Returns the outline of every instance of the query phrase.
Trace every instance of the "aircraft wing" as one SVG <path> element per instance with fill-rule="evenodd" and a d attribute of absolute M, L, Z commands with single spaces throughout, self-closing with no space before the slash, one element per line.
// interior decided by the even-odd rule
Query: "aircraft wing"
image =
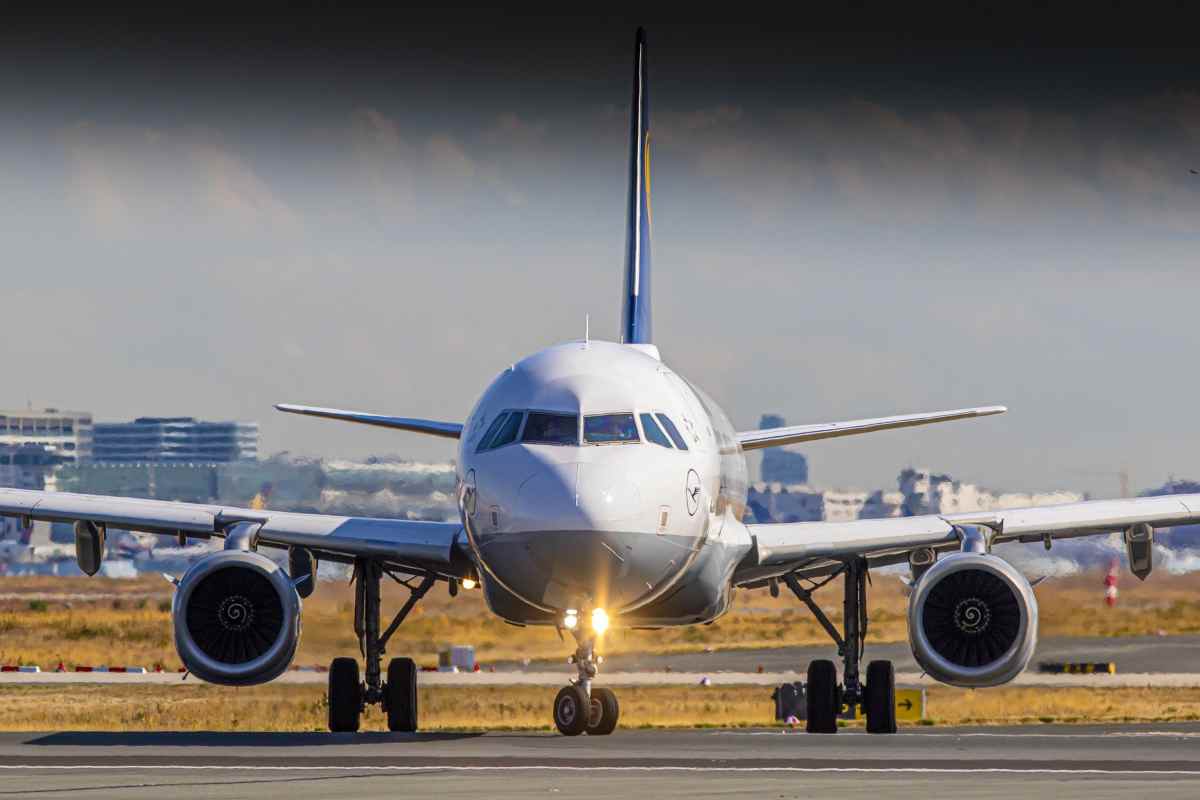
<path fill-rule="evenodd" d="M 1200 494 L 1107 500 L 1017 509 L 835 522 L 768 523 L 747 525 L 754 539 L 754 549 L 734 577 L 739 586 L 797 571 L 819 571 L 842 560 L 862 555 L 872 567 L 905 561 L 910 551 L 928 546 L 941 551 L 959 547 L 959 535 L 954 526 L 975 525 L 992 530 L 994 543 L 1011 541 L 1034 542 L 1124 531 L 1134 524 L 1146 523 L 1155 528 L 1200 523 Z"/>
<path fill-rule="evenodd" d="M 462 577 L 469 568 L 457 543 L 462 529 L 459 523 L 418 521 L 311 514 L 116 497 L 0 488 L 0 515 L 50 522 L 87 522 L 119 529 L 202 538 L 223 537 L 227 529 L 240 522 L 259 523 L 258 543 L 278 547 L 298 546 L 309 550 L 320 559 L 348 562 L 357 557 L 377 557 L 400 567 L 408 567 L 452 577 Z"/>
<path fill-rule="evenodd" d="M 867 433 L 1005 413 L 1008 409 L 1003 406 L 980 407 L 839 422 L 823 423 L 746 431 L 737 433 L 737 438 L 743 450 L 750 450 Z"/>
<path fill-rule="evenodd" d="M 283 412 L 409 431 L 447 438 L 459 439 L 463 428 L 463 424 L 421 419 L 389 416 L 377 414 L 336 409 L 288 404 L 276 404 L 274 408 Z"/>

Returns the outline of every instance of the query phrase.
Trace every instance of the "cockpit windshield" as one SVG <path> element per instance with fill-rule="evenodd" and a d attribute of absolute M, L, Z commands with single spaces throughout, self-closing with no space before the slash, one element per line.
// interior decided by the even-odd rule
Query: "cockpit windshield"
<path fill-rule="evenodd" d="M 634 415 L 630 413 L 613 414 L 597 415 L 585 417 L 584 426 L 584 442 L 588 444 L 614 444 L 640 441 Z"/>
<path fill-rule="evenodd" d="M 476 452 L 482 452 L 498 448 L 511 443 L 515 440 L 520 427 L 523 416 L 521 411 L 510 411 L 499 414 L 482 438 Z"/>
<path fill-rule="evenodd" d="M 579 440 L 579 421 L 577 416 L 573 415 L 556 414 L 541 412 L 529 412 L 522 437 L 522 442 L 564 445 L 577 445 Z"/>

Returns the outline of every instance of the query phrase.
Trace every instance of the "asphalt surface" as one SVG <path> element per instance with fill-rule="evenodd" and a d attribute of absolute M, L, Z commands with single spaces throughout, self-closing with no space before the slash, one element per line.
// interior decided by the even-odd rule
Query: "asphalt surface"
<path fill-rule="evenodd" d="M 428 734 L 84 733 L 0 734 L 0 797 L 175 798 L 257 798 L 287 795 L 292 800 L 308 798 L 441 797 L 487 798 L 571 795 L 575 797 L 715 797 L 770 791 L 769 797 L 877 797 L 881 795 L 979 797 L 1046 796 L 1057 799 L 1192 797 L 1200 796 L 1200 724 L 1012 728 L 915 728 L 890 737 L 844 732 L 829 737 L 777 731 L 620 731 L 612 736 L 568 738 L 549 734 Z"/>
<path fill-rule="evenodd" d="M 1041 641 L 1028 671 L 1017 678 L 1016 685 L 1039 686 L 1139 686 L 1200 687 L 1200 636 L 1089 638 L 1049 639 Z M 748 650 L 731 649 L 667 655 L 616 655 L 605 658 L 600 674 L 601 681 L 610 686 L 693 684 L 705 678 L 716 684 L 771 684 L 802 679 L 809 660 L 837 657 L 832 647 L 802 646 L 798 647 Z M 522 684 L 560 686 L 572 672 L 563 659 L 521 662 L 500 662 L 479 674 L 422 673 L 421 681 L 426 685 Z M 133 683 L 186 684 L 178 673 L 33 673 L 0 672 L 0 683 Z M 869 644 L 864 660 L 887 659 L 894 661 L 898 683 L 907 686 L 932 685 L 914 661 L 907 643 Z M 1039 675 L 1037 665 L 1042 662 L 1114 662 L 1116 675 Z M 276 682 L 324 684 L 328 678 L 323 671 L 307 670 L 286 672 Z"/>
<path fill-rule="evenodd" d="M 1200 673 L 1200 636 L 1171 636 L 1167 637 L 1075 638 L 1051 638 L 1040 641 L 1031 664 L 1033 670 L 1040 661 L 1074 662 L 1115 662 L 1118 673 Z M 708 671 L 755 672 L 760 665 L 765 672 L 804 671 L 811 659 L 836 659 L 836 649 L 830 645 L 747 650 L 723 649 L 708 653 L 660 655 L 616 655 L 606 657 L 601 672 L 657 672 L 669 668 L 674 671 L 703 673 Z M 886 659 L 893 661 L 897 672 L 921 673 L 906 642 L 867 645 L 865 660 Z M 497 671 L 521 669 L 535 670 L 558 669 L 564 661 L 560 660 L 532 661 L 528 666 L 514 662 L 496 663 Z"/>

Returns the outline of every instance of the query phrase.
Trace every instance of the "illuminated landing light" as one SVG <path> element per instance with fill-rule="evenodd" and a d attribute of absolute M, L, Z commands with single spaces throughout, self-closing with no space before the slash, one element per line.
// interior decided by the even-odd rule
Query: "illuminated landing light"
<path fill-rule="evenodd" d="M 567 630 L 574 630 L 578 624 L 578 612 L 574 609 L 567 609 L 564 614 L 562 624 Z"/>
<path fill-rule="evenodd" d="M 591 620 L 591 624 L 593 631 L 597 634 L 601 634 L 605 632 L 609 626 L 609 617 L 603 608 L 597 608 L 592 611 Z"/>
<path fill-rule="evenodd" d="M 477 584 L 476 581 L 470 578 L 464 578 L 461 582 L 462 588 L 467 590 L 471 590 L 475 588 Z"/>

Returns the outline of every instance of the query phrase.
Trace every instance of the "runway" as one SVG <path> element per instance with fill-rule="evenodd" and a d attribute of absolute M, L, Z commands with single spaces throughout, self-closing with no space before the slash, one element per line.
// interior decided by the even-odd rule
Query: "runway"
<path fill-rule="evenodd" d="M 1042 661 L 1067 662 L 1115 662 L 1118 675 L 1129 673 L 1200 673 L 1200 635 L 1172 636 L 1049 638 L 1040 640 L 1031 663 L 1032 670 Z M 832 645 L 822 646 L 799 646 L 762 649 L 717 649 L 713 651 L 662 655 L 636 654 L 606 656 L 603 669 L 607 672 L 659 672 L 669 668 L 673 671 L 697 673 L 720 671 L 753 673 L 761 666 L 765 672 L 778 673 L 804 670 L 809 661 L 822 658 L 835 658 L 836 650 Z M 881 643 L 868 642 L 865 659 L 887 659 L 893 661 L 897 672 L 920 673 L 907 642 Z M 532 661 L 525 669 L 536 670 L 559 668 L 560 661 Z M 496 665 L 497 671 L 511 671 L 525 666 L 512 662 L 501 662 Z"/>
<path fill-rule="evenodd" d="M 1200 724 L 1150 725 L 1016 728 L 908 729 L 893 737 L 844 732 L 826 737 L 774 730 L 620 731 L 612 736 L 568 738 L 549 734 L 426 734 L 88 733 L 0 734 L 0 796 L 172 797 L 257 798 L 287 793 L 290 799 L 419 796 L 486 798 L 565 794 L 581 797 L 714 797 L 768 791 L 771 797 L 867 797 L 935 791 L 965 798 L 1054 794 L 1056 798 L 1195 797 L 1200 791 Z"/>
<path fill-rule="evenodd" d="M 648 686 L 693 686 L 703 682 L 716 686 L 750 685 L 773 686 L 786 682 L 803 681 L 806 674 L 799 672 L 735 672 L 719 670 L 687 672 L 673 671 L 601 672 L 599 681 L 610 687 Z M 1200 673 L 1162 673 L 1049 675 L 1027 670 L 1007 686 L 1058 688 L 1074 687 L 1133 688 L 1200 688 Z M 55 672 L 32 673 L 0 672 L 0 684 L 51 685 L 168 685 L 185 686 L 203 682 L 196 678 L 176 673 L 143 673 L 139 674 L 98 672 L 83 673 Z M 529 686 L 560 687 L 575 675 L 561 666 L 555 670 L 470 673 L 422 672 L 417 679 L 422 686 Z M 271 683 L 325 685 L 329 674 L 323 671 L 288 671 Z M 938 686 L 938 681 L 918 672 L 896 672 L 897 686 L 912 688 Z"/>
<path fill-rule="evenodd" d="M 1013 681 L 1016 686 L 1200 687 L 1200 636 L 1093 638 L 1059 638 L 1040 641 L 1029 670 Z M 715 684 L 770 685 L 802 679 L 808 661 L 836 656 L 832 647 L 802 646 L 764 649 L 732 649 L 664 655 L 614 655 L 606 657 L 600 675 L 604 683 L 611 686 L 696 684 L 705 677 Z M 562 660 L 537 660 L 529 663 L 499 662 L 476 674 L 422 672 L 420 679 L 424 685 L 527 685 L 560 686 L 571 672 Z M 135 674 L 102 672 L 29 673 L 0 672 L 0 682 L 29 684 L 124 683 L 183 684 L 181 674 L 172 672 Z M 900 685 L 927 686 L 937 683 L 922 675 L 907 643 L 868 644 L 865 660 L 880 658 L 893 660 Z M 1039 661 L 1082 662 L 1115 662 L 1116 675 L 1041 675 L 1035 670 Z M 328 680 L 326 672 L 306 670 L 285 672 L 276 682 L 323 684 Z"/>

